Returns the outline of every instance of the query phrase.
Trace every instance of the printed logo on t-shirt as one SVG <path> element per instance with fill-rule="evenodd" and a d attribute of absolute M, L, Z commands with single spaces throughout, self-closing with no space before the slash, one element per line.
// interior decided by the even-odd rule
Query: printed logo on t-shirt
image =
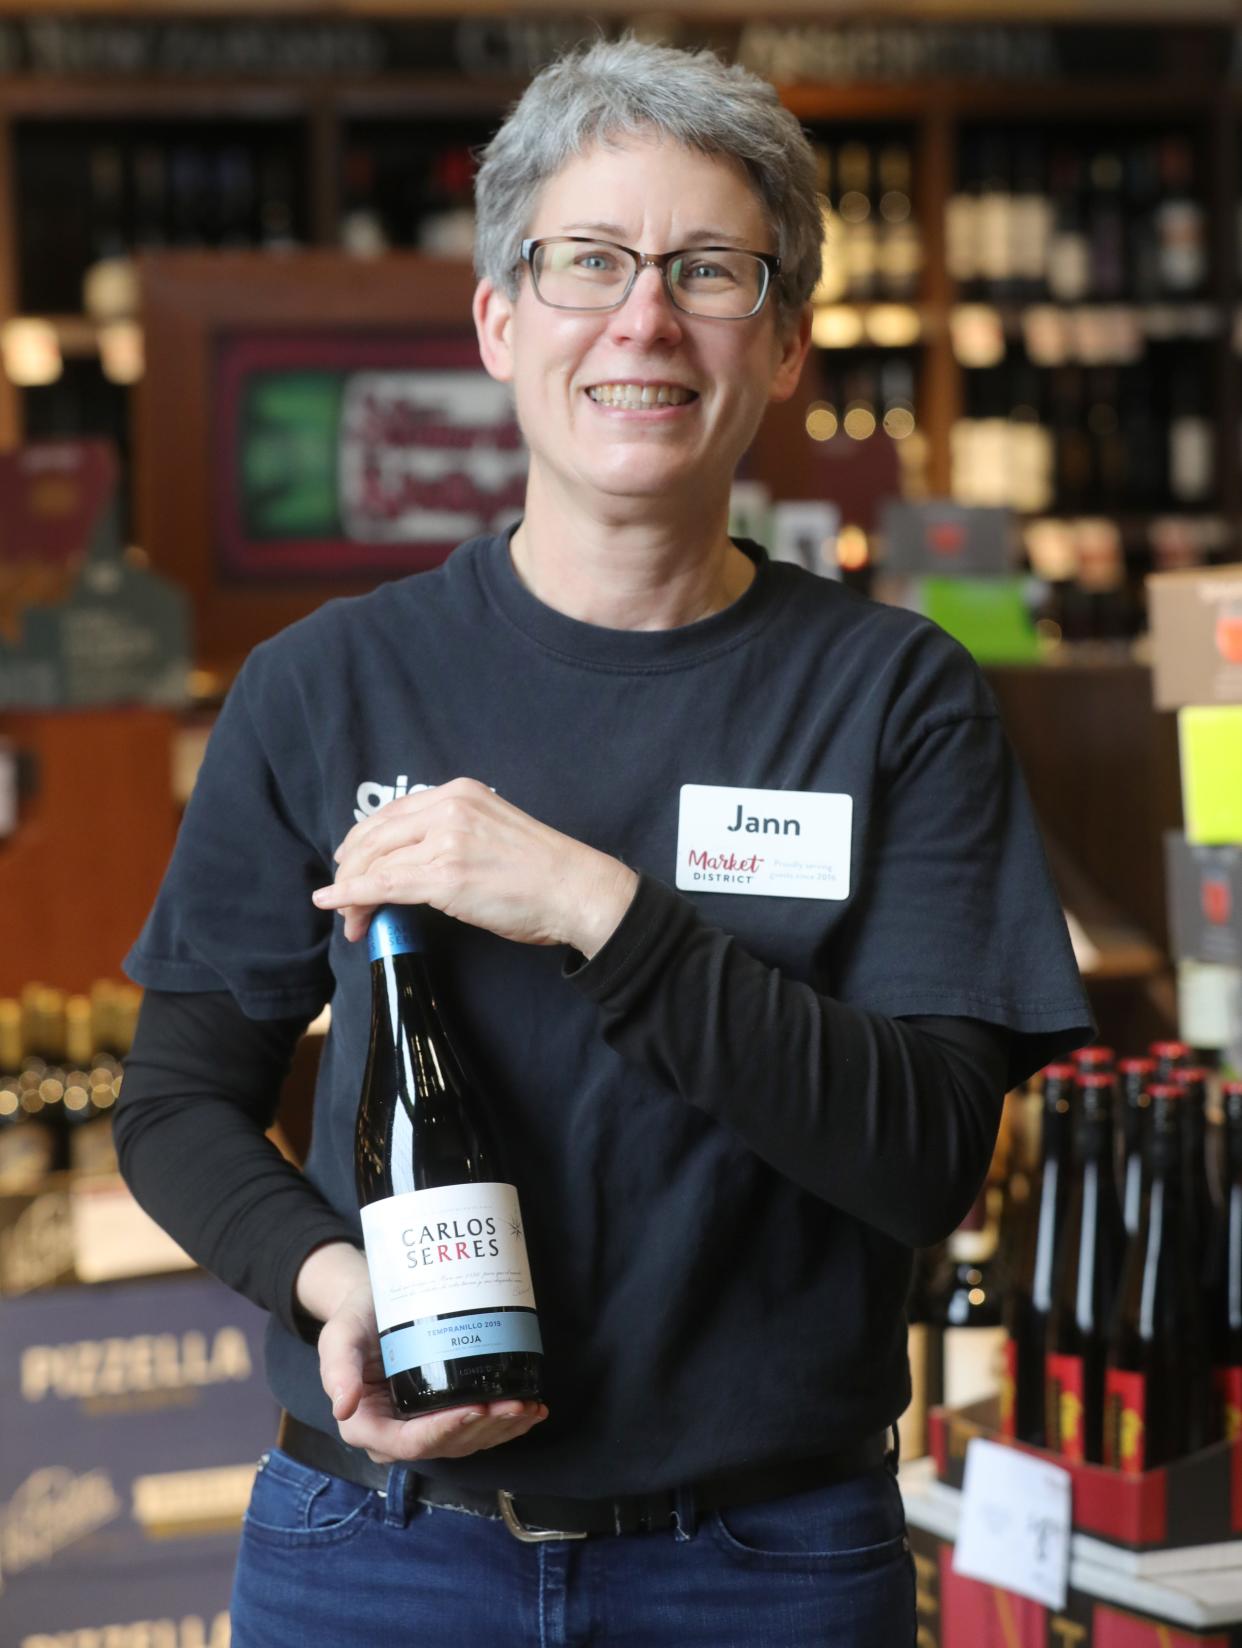
<path fill-rule="evenodd" d="M 395 784 L 389 785 L 366 779 L 357 787 L 354 819 L 360 822 L 393 800 L 407 794 L 429 789 L 436 786 L 423 783 L 409 784 L 407 776 L 403 774 L 397 776 Z"/>
<path fill-rule="evenodd" d="M 686 784 L 681 787 L 675 886 L 684 890 L 836 900 L 850 896 L 852 797 L 847 794 Z"/>

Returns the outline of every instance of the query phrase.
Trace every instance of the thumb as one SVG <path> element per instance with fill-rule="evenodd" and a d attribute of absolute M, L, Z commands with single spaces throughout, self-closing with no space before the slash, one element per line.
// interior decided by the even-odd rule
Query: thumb
<path fill-rule="evenodd" d="M 337 1316 L 325 1324 L 319 1339 L 320 1371 L 321 1383 L 332 1404 L 333 1417 L 338 1421 L 350 1417 L 356 1410 L 364 1391 L 365 1350 L 357 1335 L 358 1319 Z"/>

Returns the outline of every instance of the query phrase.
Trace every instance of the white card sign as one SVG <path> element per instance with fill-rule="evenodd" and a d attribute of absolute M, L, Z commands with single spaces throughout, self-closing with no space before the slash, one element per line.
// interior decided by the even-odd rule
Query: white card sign
<path fill-rule="evenodd" d="M 975 1437 L 967 1445 L 960 1524 L 953 1557 L 953 1571 L 1026 1596 L 1053 1609 L 1064 1608 L 1067 1590 L 1071 1520 L 1071 1476 L 1066 1470 L 1012 1448 Z"/>

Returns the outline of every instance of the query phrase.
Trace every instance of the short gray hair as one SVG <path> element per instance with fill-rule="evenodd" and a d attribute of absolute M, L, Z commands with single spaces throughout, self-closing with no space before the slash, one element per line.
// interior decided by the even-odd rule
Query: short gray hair
<path fill-rule="evenodd" d="M 540 188 L 568 162 L 596 143 L 612 144 L 651 132 L 708 155 L 734 158 L 742 164 L 758 194 L 774 232 L 782 265 L 774 291 L 781 323 L 788 324 L 808 300 L 820 274 L 822 232 L 814 153 L 795 116 L 782 107 L 773 85 L 738 65 L 728 65 L 708 49 L 691 52 L 626 38 L 616 42 L 601 41 L 573 51 L 539 71 L 484 150 L 476 182 L 475 270 L 511 298 L 517 296 L 520 247 Z"/>

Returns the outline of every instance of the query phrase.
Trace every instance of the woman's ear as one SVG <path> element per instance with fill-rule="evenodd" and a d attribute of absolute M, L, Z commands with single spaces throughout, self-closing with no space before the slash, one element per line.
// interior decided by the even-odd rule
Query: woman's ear
<path fill-rule="evenodd" d="M 808 303 L 785 331 L 778 331 L 776 339 L 776 362 L 769 397 L 770 402 L 776 403 L 788 400 L 796 389 L 810 345 L 813 311 Z"/>
<path fill-rule="evenodd" d="M 482 278 L 476 288 L 471 306 L 483 365 L 489 374 L 499 382 L 510 382 L 512 377 L 512 353 L 511 330 L 513 318 L 513 302 L 488 279 Z"/>

